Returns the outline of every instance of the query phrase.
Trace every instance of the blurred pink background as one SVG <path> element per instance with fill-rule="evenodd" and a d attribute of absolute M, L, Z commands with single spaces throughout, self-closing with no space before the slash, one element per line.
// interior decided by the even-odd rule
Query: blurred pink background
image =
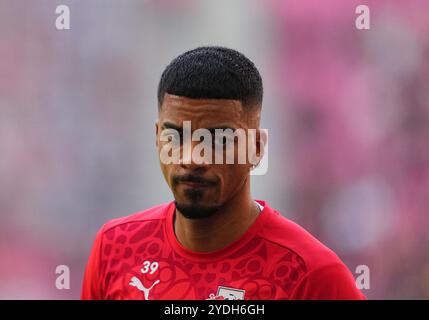
<path fill-rule="evenodd" d="M 270 132 L 269 169 L 266 175 L 252 177 L 254 198 L 266 200 L 287 217 L 297 222 L 334 250 L 353 272 L 359 264 L 370 268 L 370 290 L 362 290 L 369 299 L 429 299 L 429 2 L 424 0 L 398 1 L 359 1 L 325 0 L 317 2 L 306 0 L 186 0 L 133 0 L 27 1 L 2 0 L 0 7 L 0 299 L 79 299 L 83 271 L 96 230 L 108 219 L 129 214 L 172 199 L 159 169 L 154 137 L 154 122 L 157 117 L 156 89 L 162 69 L 178 54 L 200 45 L 224 45 L 243 52 L 256 63 L 263 77 L 265 90 L 262 124 Z M 69 5 L 71 12 L 71 30 L 60 31 L 55 28 L 55 7 L 60 4 Z M 55 286 L 55 267 L 62 264 L 70 266 L 71 290 L 58 290 Z M 355 7 L 360 4 L 367 4 L 371 11 L 371 30 L 357 30 Z"/>

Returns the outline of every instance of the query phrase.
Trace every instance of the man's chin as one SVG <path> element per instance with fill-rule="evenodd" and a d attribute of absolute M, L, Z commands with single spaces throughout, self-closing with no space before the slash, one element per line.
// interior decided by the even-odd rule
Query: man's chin
<path fill-rule="evenodd" d="M 190 219 L 202 219 L 207 218 L 213 215 L 217 212 L 218 212 L 221 207 L 222 206 L 217 205 L 207 206 L 208 205 L 196 204 L 186 204 L 181 202 L 175 201 L 175 205 L 178 210 L 185 218 Z"/>

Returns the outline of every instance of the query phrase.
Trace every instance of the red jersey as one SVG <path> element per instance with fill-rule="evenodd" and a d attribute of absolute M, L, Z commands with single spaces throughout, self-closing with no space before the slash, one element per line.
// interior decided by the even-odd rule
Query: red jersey
<path fill-rule="evenodd" d="M 97 234 L 89 259 L 85 273 L 81 299 L 144 299 L 149 300 L 172 299 L 176 300 L 187 299 L 272 299 L 366 299 L 356 287 L 354 278 L 348 269 L 334 253 L 298 225 L 282 216 L 263 201 L 258 201 L 264 208 L 254 222 L 240 238 L 222 249 L 210 253 L 192 252 L 181 245 L 176 238 L 173 224 L 175 212 L 174 202 L 157 206 L 129 216 L 112 220 L 106 223 Z"/>

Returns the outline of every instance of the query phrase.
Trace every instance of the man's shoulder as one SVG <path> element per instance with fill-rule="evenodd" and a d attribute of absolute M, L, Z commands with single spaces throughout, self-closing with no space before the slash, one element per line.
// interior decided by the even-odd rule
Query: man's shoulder
<path fill-rule="evenodd" d="M 171 204 L 171 202 L 157 205 L 144 210 L 133 213 L 129 215 L 116 218 L 110 220 L 105 223 L 102 228 L 102 232 L 105 233 L 117 228 L 125 229 L 131 224 L 144 224 L 150 222 L 159 222 L 165 219 L 167 212 L 168 208 Z"/>
<path fill-rule="evenodd" d="M 281 248 L 294 253 L 301 258 L 307 269 L 309 271 L 321 268 L 330 265 L 343 264 L 340 258 L 334 252 L 301 226 L 282 215 L 276 209 L 272 209 L 271 213 L 261 233 L 262 237 L 266 240 Z"/>

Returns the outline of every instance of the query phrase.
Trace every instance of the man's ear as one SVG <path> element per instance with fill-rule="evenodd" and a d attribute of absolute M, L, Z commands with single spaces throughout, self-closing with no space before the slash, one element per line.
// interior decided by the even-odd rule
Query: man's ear
<path fill-rule="evenodd" d="M 158 147 L 158 142 L 159 126 L 159 120 L 156 120 L 155 125 L 155 131 L 156 143 L 156 147 Z"/>
<path fill-rule="evenodd" d="M 267 130 L 263 129 L 258 129 L 257 149 L 257 155 L 262 159 L 265 153 L 265 147 L 267 144 L 268 135 Z"/>
<path fill-rule="evenodd" d="M 255 151 L 252 155 L 251 164 L 252 162 L 253 168 L 258 166 L 262 159 L 265 153 L 265 147 L 267 143 L 268 136 L 267 135 L 267 131 L 264 129 L 257 129 L 254 143 L 255 143 Z"/>

